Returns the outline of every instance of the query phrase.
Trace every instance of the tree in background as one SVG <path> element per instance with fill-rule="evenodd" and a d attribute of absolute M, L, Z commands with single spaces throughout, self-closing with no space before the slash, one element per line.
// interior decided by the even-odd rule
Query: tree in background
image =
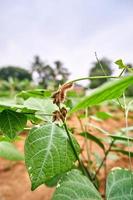
<path fill-rule="evenodd" d="M 4 67 L 0 68 L 0 80 L 7 80 L 7 82 L 10 78 L 19 80 L 20 81 L 27 79 L 27 80 L 31 81 L 32 79 L 32 77 L 30 73 L 25 69 L 18 67 L 10 66 L 6 66 L 8 67 Z"/>
<path fill-rule="evenodd" d="M 44 88 L 48 88 L 48 87 L 50 84 L 54 79 L 55 78 L 54 71 L 51 66 L 46 64 L 42 62 L 39 56 L 35 56 L 34 59 L 32 66 L 32 74 L 36 73 L 37 77 L 38 77 L 38 81 L 39 85 L 43 86 Z"/>
<path fill-rule="evenodd" d="M 67 68 L 64 68 L 62 63 L 59 61 L 55 61 L 57 62 L 54 62 L 56 67 L 54 71 L 55 75 L 55 78 L 56 86 L 61 85 L 67 81 L 69 77 L 70 73 L 68 72 Z"/>
<path fill-rule="evenodd" d="M 107 58 L 103 58 L 103 59 L 97 61 L 99 62 L 94 62 L 92 68 L 89 73 L 89 76 L 103 76 L 107 75 L 110 76 L 112 74 L 111 63 Z M 105 78 L 103 79 L 95 79 L 91 80 L 89 87 L 89 88 L 94 89 L 92 88 L 96 88 L 106 82 L 108 80 Z"/>
<path fill-rule="evenodd" d="M 63 84 L 68 78 L 69 74 L 67 69 L 63 67 L 62 63 L 59 61 L 57 61 L 53 64 L 55 64 L 55 68 L 53 68 L 49 65 L 42 62 L 39 56 L 35 56 L 34 59 L 32 66 L 32 74 L 33 76 L 35 72 L 38 78 L 38 83 L 42 86 L 47 89 L 48 88 L 54 88 L 58 87 L 59 84 Z"/>
<path fill-rule="evenodd" d="M 17 67 L 11 66 L 7 66 L 9 67 L 4 67 L 0 68 L 0 96 L 13 96 L 18 91 L 27 90 L 33 88 L 32 77 L 30 73 L 25 69 L 24 69 Z"/>
<path fill-rule="evenodd" d="M 34 82 L 32 82 L 27 79 L 25 79 L 21 81 L 15 78 L 10 77 L 7 82 L 7 80 L 0 80 L 0 97 L 3 96 L 13 97 L 16 93 L 17 92 L 19 92 L 23 90 L 30 90 L 35 88 L 35 85 L 32 83 Z"/>
<path fill-rule="evenodd" d="M 131 97 L 133 97 L 133 85 L 132 85 L 126 89 L 125 95 Z M 131 69 L 133 69 L 133 65 L 130 63 L 128 63 L 127 66 Z M 126 70 L 125 73 L 126 76 L 129 75 L 129 70 Z"/>

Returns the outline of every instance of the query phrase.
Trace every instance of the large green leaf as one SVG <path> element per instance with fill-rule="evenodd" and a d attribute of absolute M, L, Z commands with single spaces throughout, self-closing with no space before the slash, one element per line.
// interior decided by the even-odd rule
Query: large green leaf
<path fill-rule="evenodd" d="M 104 101 L 114 99 L 120 97 L 125 89 L 129 86 L 133 84 L 133 76 L 130 76 L 122 78 L 120 80 L 108 82 L 95 90 L 91 95 L 86 97 L 77 104 L 70 112 L 74 112 L 80 109 L 82 109 L 96 105 Z"/>
<path fill-rule="evenodd" d="M 48 121 L 52 119 L 52 117 L 47 115 L 52 115 L 52 112 L 58 109 L 58 107 L 54 104 L 53 103 L 51 99 L 49 98 L 42 99 L 38 98 L 34 98 L 32 97 L 28 99 L 24 102 L 24 106 L 28 109 L 30 109 L 36 111 L 36 117 L 37 117 L 43 120 L 47 120 Z"/>
<path fill-rule="evenodd" d="M 76 160 L 75 156 L 69 142 L 69 140 L 65 130 L 59 127 L 55 124 L 54 123 L 50 123 L 40 127 L 36 129 L 32 129 L 27 138 L 25 144 L 25 160 L 26 164 L 32 184 L 32 190 L 33 190 L 53 177 L 69 170 L 73 165 Z M 74 143 L 78 153 L 79 153 L 79 146 L 75 139 L 73 138 Z"/>
<path fill-rule="evenodd" d="M 9 110 L 5 110 L 0 113 L 0 128 L 5 135 L 12 139 L 21 131 L 23 130 L 26 125 L 27 121 L 27 117 L 22 113 L 18 113 L 14 111 Z"/>
<path fill-rule="evenodd" d="M 109 174 L 107 178 L 106 189 L 106 199 L 109 200 L 133 200 L 133 176 L 132 172 L 126 169 L 117 168 L 113 170 L 109 173 Z"/>
<path fill-rule="evenodd" d="M 3 141 L 1 142 L 0 143 L 0 157 L 10 160 L 16 161 L 23 160 L 24 158 L 24 157 L 16 148 L 12 143 Z"/>
<path fill-rule="evenodd" d="M 93 185 L 88 178 L 83 175 L 82 174 L 79 170 L 73 169 L 75 170 L 72 170 L 65 175 L 58 184 L 55 192 L 53 196 L 52 200 L 102 200 L 102 199 L 99 193 Z"/>

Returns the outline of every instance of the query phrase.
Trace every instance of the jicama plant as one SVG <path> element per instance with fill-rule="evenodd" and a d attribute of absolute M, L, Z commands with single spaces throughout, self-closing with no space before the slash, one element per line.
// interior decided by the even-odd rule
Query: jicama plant
<path fill-rule="evenodd" d="M 56 188 L 52 198 L 54 200 L 100 200 L 105 197 L 108 200 L 133 200 L 133 173 L 131 169 L 124 169 L 118 168 L 111 170 L 107 177 L 106 184 L 106 191 L 104 196 L 98 192 L 98 186 L 97 182 L 98 174 L 107 158 L 107 156 L 111 151 L 123 153 L 125 155 L 129 156 L 129 161 L 133 155 L 133 152 L 121 149 L 117 145 L 116 141 L 123 141 L 128 145 L 133 142 L 133 139 L 127 135 L 114 135 L 107 133 L 108 141 L 108 148 L 105 148 L 104 142 L 94 135 L 87 132 L 83 132 L 79 134 L 96 143 L 104 151 L 104 157 L 96 171 L 92 173 L 89 167 L 86 166 L 82 159 L 81 152 L 81 148 L 76 138 L 68 126 L 67 121 L 67 117 L 81 110 L 87 109 L 106 101 L 118 100 L 123 94 L 126 89 L 133 84 L 133 74 L 126 77 L 122 77 L 123 72 L 128 68 L 122 62 L 118 61 L 117 62 L 122 71 L 119 77 L 111 76 L 89 77 L 72 80 L 59 87 L 58 91 L 52 92 L 44 90 L 23 91 L 17 95 L 14 101 L 0 101 L 0 129 L 3 136 L 1 136 L 0 149 L 0 155 L 6 158 L 15 155 L 15 159 L 19 160 L 23 159 L 9 142 L 17 140 L 21 131 L 27 131 L 28 135 L 25 142 L 25 146 L 24 155 L 26 167 L 31 181 L 31 189 L 34 190 L 41 185 L 45 184 L 50 187 L 52 186 L 56 186 Z M 98 88 L 88 96 L 81 98 L 76 104 L 71 107 L 66 106 L 67 91 L 72 88 L 75 82 L 90 79 L 94 79 L 96 78 L 109 78 L 108 82 Z M 129 108 L 132 103 L 132 101 L 127 104 L 122 105 L 125 113 L 125 118 L 126 124 L 125 131 L 127 134 L 128 126 L 127 120 Z M 101 116 L 108 117 L 105 113 Z M 26 124 L 30 121 L 30 127 Z M 6 153 L 2 148 L 7 149 Z"/>

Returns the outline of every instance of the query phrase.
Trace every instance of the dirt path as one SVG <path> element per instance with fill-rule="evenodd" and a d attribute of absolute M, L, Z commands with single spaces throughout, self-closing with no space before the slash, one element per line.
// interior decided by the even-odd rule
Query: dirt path
<path fill-rule="evenodd" d="M 31 191 L 30 188 L 30 182 L 25 166 L 23 162 L 14 164 L 8 161 L 5 161 L 1 159 L 0 162 L 1 169 L 0 170 L 0 200 L 50 200 L 52 195 L 53 189 L 51 188 L 47 188 L 47 187 L 42 185 L 37 189 L 35 191 Z"/>

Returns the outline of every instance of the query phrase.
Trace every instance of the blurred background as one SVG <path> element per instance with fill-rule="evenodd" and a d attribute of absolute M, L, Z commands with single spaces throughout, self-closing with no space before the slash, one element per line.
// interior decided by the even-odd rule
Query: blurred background
<path fill-rule="evenodd" d="M 70 79 L 81 76 L 79 77 L 88 75 L 88 72 L 92 66 L 92 62 L 96 61 L 94 52 L 97 52 L 99 59 L 105 57 L 112 61 L 121 58 L 127 63 L 132 63 L 133 61 L 132 55 L 133 49 L 133 42 L 132 38 L 133 32 L 133 27 L 132 23 L 133 19 L 133 2 L 130 0 L 110 0 L 112 1 L 100 0 L 91 1 L 87 0 L 48 0 L 50 1 L 42 0 L 22 0 L 24 1 L 16 0 L 0 0 L 0 25 L 1 29 L 0 38 L 0 66 L 3 67 L 10 65 L 17 66 L 30 70 L 35 55 L 39 56 L 45 64 L 52 66 L 55 61 L 61 61 L 70 73 Z"/>

